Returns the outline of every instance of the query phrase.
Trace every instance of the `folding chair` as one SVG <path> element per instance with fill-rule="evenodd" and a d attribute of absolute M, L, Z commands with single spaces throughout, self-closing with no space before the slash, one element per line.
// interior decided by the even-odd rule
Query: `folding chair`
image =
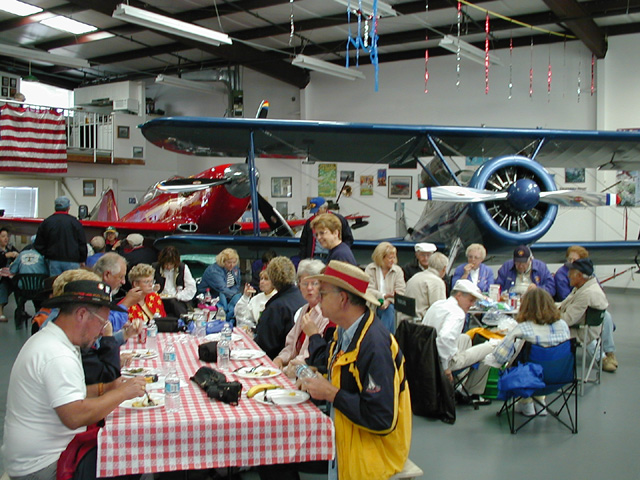
<path fill-rule="evenodd" d="M 523 397 L 516 394 L 512 391 L 501 392 L 506 398 L 502 407 L 496 415 L 501 416 L 502 411 L 506 412 L 511 433 L 514 434 L 540 414 L 545 411 L 576 435 L 578 431 L 578 404 L 576 366 L 575 354 L 576 348 L 576 339 L 571 339 L 553 347 L 544 347 L 526 343 L 518 358 L 516 363 L 524 363 L 529 362 L 542 366 L 544 387 L 533 391 L 531 395 L 539 408 L 533 416 L 529 417 L 516 427 L 515 404 Z M 534 397 L 547 395 L 546 404 L 541 403 Z M 550 398 L 551 393 L 558 394 Z M 560 408 L 552 409 L 554 405 Z"/>
<path fill-rule="evenodd" d="M 602 338 L 600 333 L 595 340 L 596 343 L 594 352 L 587 368 L 588 346 L 589 331 L 591 327 L 597 327 L 601 326 L 605 318 L 606 310 L 601 310 L 590 307 L 588 307 L 585 314 L 585 325 L 581 325 L 578 330 L 584 334 L 580 337 L 582 352 L 582 359 L 581 364 L 579 392 L 581 396 L 584 394 L 584 387 L 586 383 L 591 382 L 596 384 L 600 384 L 602 369 Z M 591 374 L 595 365 L 595 377 L 592 381 Z"/>
<path fill-rule="evenodd" d="M 18 274 L 13 278 L 14 286 L 14 293 L 17 305 L 14 317 L 16 329 L 20 329 L 23 322 L 27 325 L 31 317 L 25 311 L 26 302 L 31 301 L 34 303 L 34 307 L 37 311 L 39 307 L 38 301 L 44 285 L 44 280 L 49 276 L 46 274 Z"/>
<path fill-rule="evenodd" d="M 399 323 L 398 320 L 398 314 L 401 313 L 406 315 L 410 317 L 413 322 L 417 323 L 423 320 L 416 317 L 416 307 L 415 298 L 406 296 L 396 293 L 394 297 L 395 316 L 396 328 L 397 329 Z"/>

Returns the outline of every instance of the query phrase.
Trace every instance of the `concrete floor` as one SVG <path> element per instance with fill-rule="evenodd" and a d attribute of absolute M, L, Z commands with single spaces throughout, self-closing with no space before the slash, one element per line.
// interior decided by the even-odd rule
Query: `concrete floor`
<path fill-rule="evenodd" d="M 587 386 L 585 395 L 579 399 L 579 433 L 574 435 L 551 418 L 538 418 L 515 436 L 509 433 L 506 418 L 494 415 L 500 407 L 497 403 L 474 410 L 470 407 L 458 407 L 456 424 L 450 425 L 421 417 L 414 417 L 412 445 L 410 457 L 424 472 L 423 478 L 437 480 L 471 479 L 475 480 L 550 479 L 640 479 L 640 457 L 633 453 L 640 442 L 640 423 L 634 413 L 640 396 L 640 329 L 636 324 L 640 307 L 640 296 L 637 291 L 607 290 L 611 310 L 617 329 L 614 335 L 620 367 L 615 374 L 604 373 L 601 386 Z M 27 337 L 25 330 L 16 331 L 11 321 L 7 324 L 0 324 L 0 413 L 4 419 L 8 380 L 14 358 Z M 243 479 L 251 480 L 258 478 L 254 471 L 241 474 Z M 10 319 L 14 316 L 11 302 L 6 310 Z M 305 475 L 306 480 L 324 478 L 317 475 Z"/>

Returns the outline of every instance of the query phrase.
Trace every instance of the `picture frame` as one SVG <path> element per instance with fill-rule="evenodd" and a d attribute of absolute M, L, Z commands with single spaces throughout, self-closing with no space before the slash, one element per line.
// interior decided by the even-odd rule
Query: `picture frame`
<path fill-rule="evenodd" d="M 407 175 L 405 176 L 388 176 L 388 198 L 412 199 L 412 176 Z"/>
<path fill-rule="evenodd" d="M 566 167 L 565 170 L 565 183 L 585 183 L 586 179 L 585 174 L 585 168 L 576 168 Z"/>
<path fill-rule="evenodd" d="M 129 139 L 130 137 L 130 128 L 129 126 L 125 126 L 119 125 L 121 126 L 117 126 L 117 138 L 125 139 Z"/>
<path fill-rule="evenodd" d="M 353 171 L 340 171 L 340 181 L 343 182 L 347 181 L 352 182 L 354 181 L 355 177 L 355 172 Z"/>
<path fill-rule="evenodd" d="M 373 196 L 373 175 L 360 175 L 360 196 Z"/>
<path fill-rule="evenodd" d="M 134 146 L 132 149 L 132 154 L 133 158 L 143 158 L 144 156 L 144 148 L 141 146 Z"/>
<path fill-rule="evenodd" d="M 274 198 L 292 198 L 292 177 L 271 177 L 271 196 Z"/>
<path fill-rule="evenodd" d="M 88 197 L 95 197 L 96 195 L 96 180 L 83 180 L 83 196 Z"/>

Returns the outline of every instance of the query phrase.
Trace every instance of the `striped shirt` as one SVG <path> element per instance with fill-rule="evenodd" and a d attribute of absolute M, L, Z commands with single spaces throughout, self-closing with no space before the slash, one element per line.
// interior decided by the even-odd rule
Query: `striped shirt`
<path fill-rule="evenodd" d="M 540 325 L 530 321 L 520 323 L 510 332 L 505 337 L 502 342 L 498 345 L 493 353 L 495 360 L 501 365 L 509 361 L 513 356 L 516 350 L 516 340 L 521 339 L 528 342 L 545 347 L 555 346 L 569 339 L 570 335 L 568 324 L 561 319 L 551 324 Z"/>

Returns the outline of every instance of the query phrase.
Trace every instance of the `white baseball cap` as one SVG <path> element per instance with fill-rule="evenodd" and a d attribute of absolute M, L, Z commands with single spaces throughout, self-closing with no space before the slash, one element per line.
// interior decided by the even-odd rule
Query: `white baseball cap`
<path fill-rule="evenodd" d="M 468 279 L 459 279 L 455 284 L 452 289 L 452 291 L 457 291 L 473 295 L 476 299 L 482 300 L 485 298 L 478 287 Z"/>
<path fill-rule="evenodd" d="M 437 251 L 437 248 L 435 244 L 431 243 L 416 243 L 414 247 L 415 252 L 433 253 Z"/>

